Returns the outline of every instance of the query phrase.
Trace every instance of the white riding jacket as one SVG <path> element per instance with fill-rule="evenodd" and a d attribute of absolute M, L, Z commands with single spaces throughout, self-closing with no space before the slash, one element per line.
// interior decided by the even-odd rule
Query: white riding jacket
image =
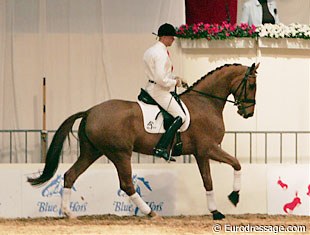
<path fill-rule="evenodd" d="M 162 108 L 163 108 L 174 117 L 181 116 L 183 123 L 186 117 L 183 111 L 179 105 L 172 96 L 170 92 L 174 90 L 177 82 L 176 77 L 173 73 L 173 66 L 166 47 L 162 42 L 158 41 L 158 42 L 145 51 L 143 58 L 147 83 L 145 90 L 149 93 L 152 98 L 159 103 Z"/>
<path fill-rule="evenodd" d="M 240 22 L 243 23 L 247 23 L 250 25 L 254 24 L 256 26 L 262 25 L 263 15 L 263 10 L 261 5 L 258 0 L 250 0 L 246 2 L 245 2 L 243 6 L 242 14 Z M 271 14 L 274 18 L 275 19 L 275 23 L 278 24 L 279 22 L 279 17 L 278 15 L 276 1 L 274 0 L 268 0 L 267 4 L 269 10 Z"/>

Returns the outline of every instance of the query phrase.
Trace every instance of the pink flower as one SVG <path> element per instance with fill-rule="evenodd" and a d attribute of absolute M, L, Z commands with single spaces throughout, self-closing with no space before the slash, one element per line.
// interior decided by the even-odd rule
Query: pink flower
<path fill-rule="evenodd" d="M 188 25 L 186 24 L 184 25 L 182 25 L 178 28 L 181 30 L 183 30 L 188 29 Z"/>
<path fill-rule="evenodd" d="M 229 28 L 231 25 L 225 21 L 223 22 L 222 23 L 223 28 L 228 29 L 229 29 Z"/>
<path fill-rule="evenodd" d="M 208 30 L 210 28 L 210 24 L 204 24 L 204 30 Z"/>
<path fill-rule="evenodd" d="M 188 24 L 181 25 L 177 31 L 177 34 L 181 36 L 179 37 L 192 38 L 205 38 L 208 40 L 212 40 L 223 39 L 228 38 L 232 36 L 237 37 L 245 37 L 249 36 L 253 37 L 257 35 L 256 31 L 256 27 L 253 25 L 249 25 L 245 23 L 243 23 L 239 25 L 235 24 L 231 24 L 225 21 L 220 24 L 211 24 L 200 22 L 195 24 L 187 25 Z"/>
<path fill-rule="evenodd" d="M 250 26 L 246 23 L 241 23 L 240 26 L 242 30 L 245 30 Z"/>
<path fill-rule="evenodd" d="M 199 22 L 197 25 L 198 27 L 204 25 L 204 23 L 203 22 Z"/>
<path fill-rule="evenodd" d="M 192 28 L 193 28 L 193 32 L 196 33 L 198 33 L 199 30 L 198 25 L 194 24 Z"/>
<path fill-rule="evenodd" d="M 216 33 L 220 32 L 218 27 L 213 27 L 213 31 L 212 29 L 213 33 L 217 34 Z M 217 24 L 217 26 L 218 26 L 218 25 Z"/>
<path fill-rule="evenodd" d="M 229 30 L 231 31 L 235 31 L 237 26 L 235 23 L 234 25 L 230 25 Z"/>

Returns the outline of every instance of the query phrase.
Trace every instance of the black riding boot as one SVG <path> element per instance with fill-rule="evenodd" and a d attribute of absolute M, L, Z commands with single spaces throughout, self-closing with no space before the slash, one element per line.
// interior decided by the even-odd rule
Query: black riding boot
<path fill-rule="evenodd" d="M 181 117 L 178 116 L 170 126 L 167 131 L 163 134 L 158 143 L 154 149 L 154 155 L 158 157 L 161 157 L 168 161 L 169 159 L 169 154 L 167 149 L 169 144 L 172 142 L 176 132 L 182 125 L 182 121 Z"/>

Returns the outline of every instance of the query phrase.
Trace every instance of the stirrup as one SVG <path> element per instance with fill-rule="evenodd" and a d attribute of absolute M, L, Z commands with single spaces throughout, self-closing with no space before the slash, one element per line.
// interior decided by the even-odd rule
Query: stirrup
<path fill-rule="evenodd" d="M 168 152 L 167 149 L 161 148 L 154 148 L 153 150 L 153 154 L 155 157 L 159 157 L 164 159 L 169 162 L 170 161 L 176 162 L 175 161 L 177 160 L 171 156 Z"/>

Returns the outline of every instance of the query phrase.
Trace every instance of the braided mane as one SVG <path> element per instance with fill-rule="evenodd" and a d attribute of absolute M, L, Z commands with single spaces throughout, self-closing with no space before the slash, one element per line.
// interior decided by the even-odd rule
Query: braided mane
<path fill-rule="evenodd" d="M 235 66 L 239 66 L 243 64 L 234 63 L 232 64 L 226 64 L 216 68 L 205 75 L 203 76 L 190 86 L 187 90 L 180 94 L 181 95 L 188 92 L 195 86 L 205 79 L 209 76 L 216 72 L 216 71 L 220 70 L 225 67 Z"/>

